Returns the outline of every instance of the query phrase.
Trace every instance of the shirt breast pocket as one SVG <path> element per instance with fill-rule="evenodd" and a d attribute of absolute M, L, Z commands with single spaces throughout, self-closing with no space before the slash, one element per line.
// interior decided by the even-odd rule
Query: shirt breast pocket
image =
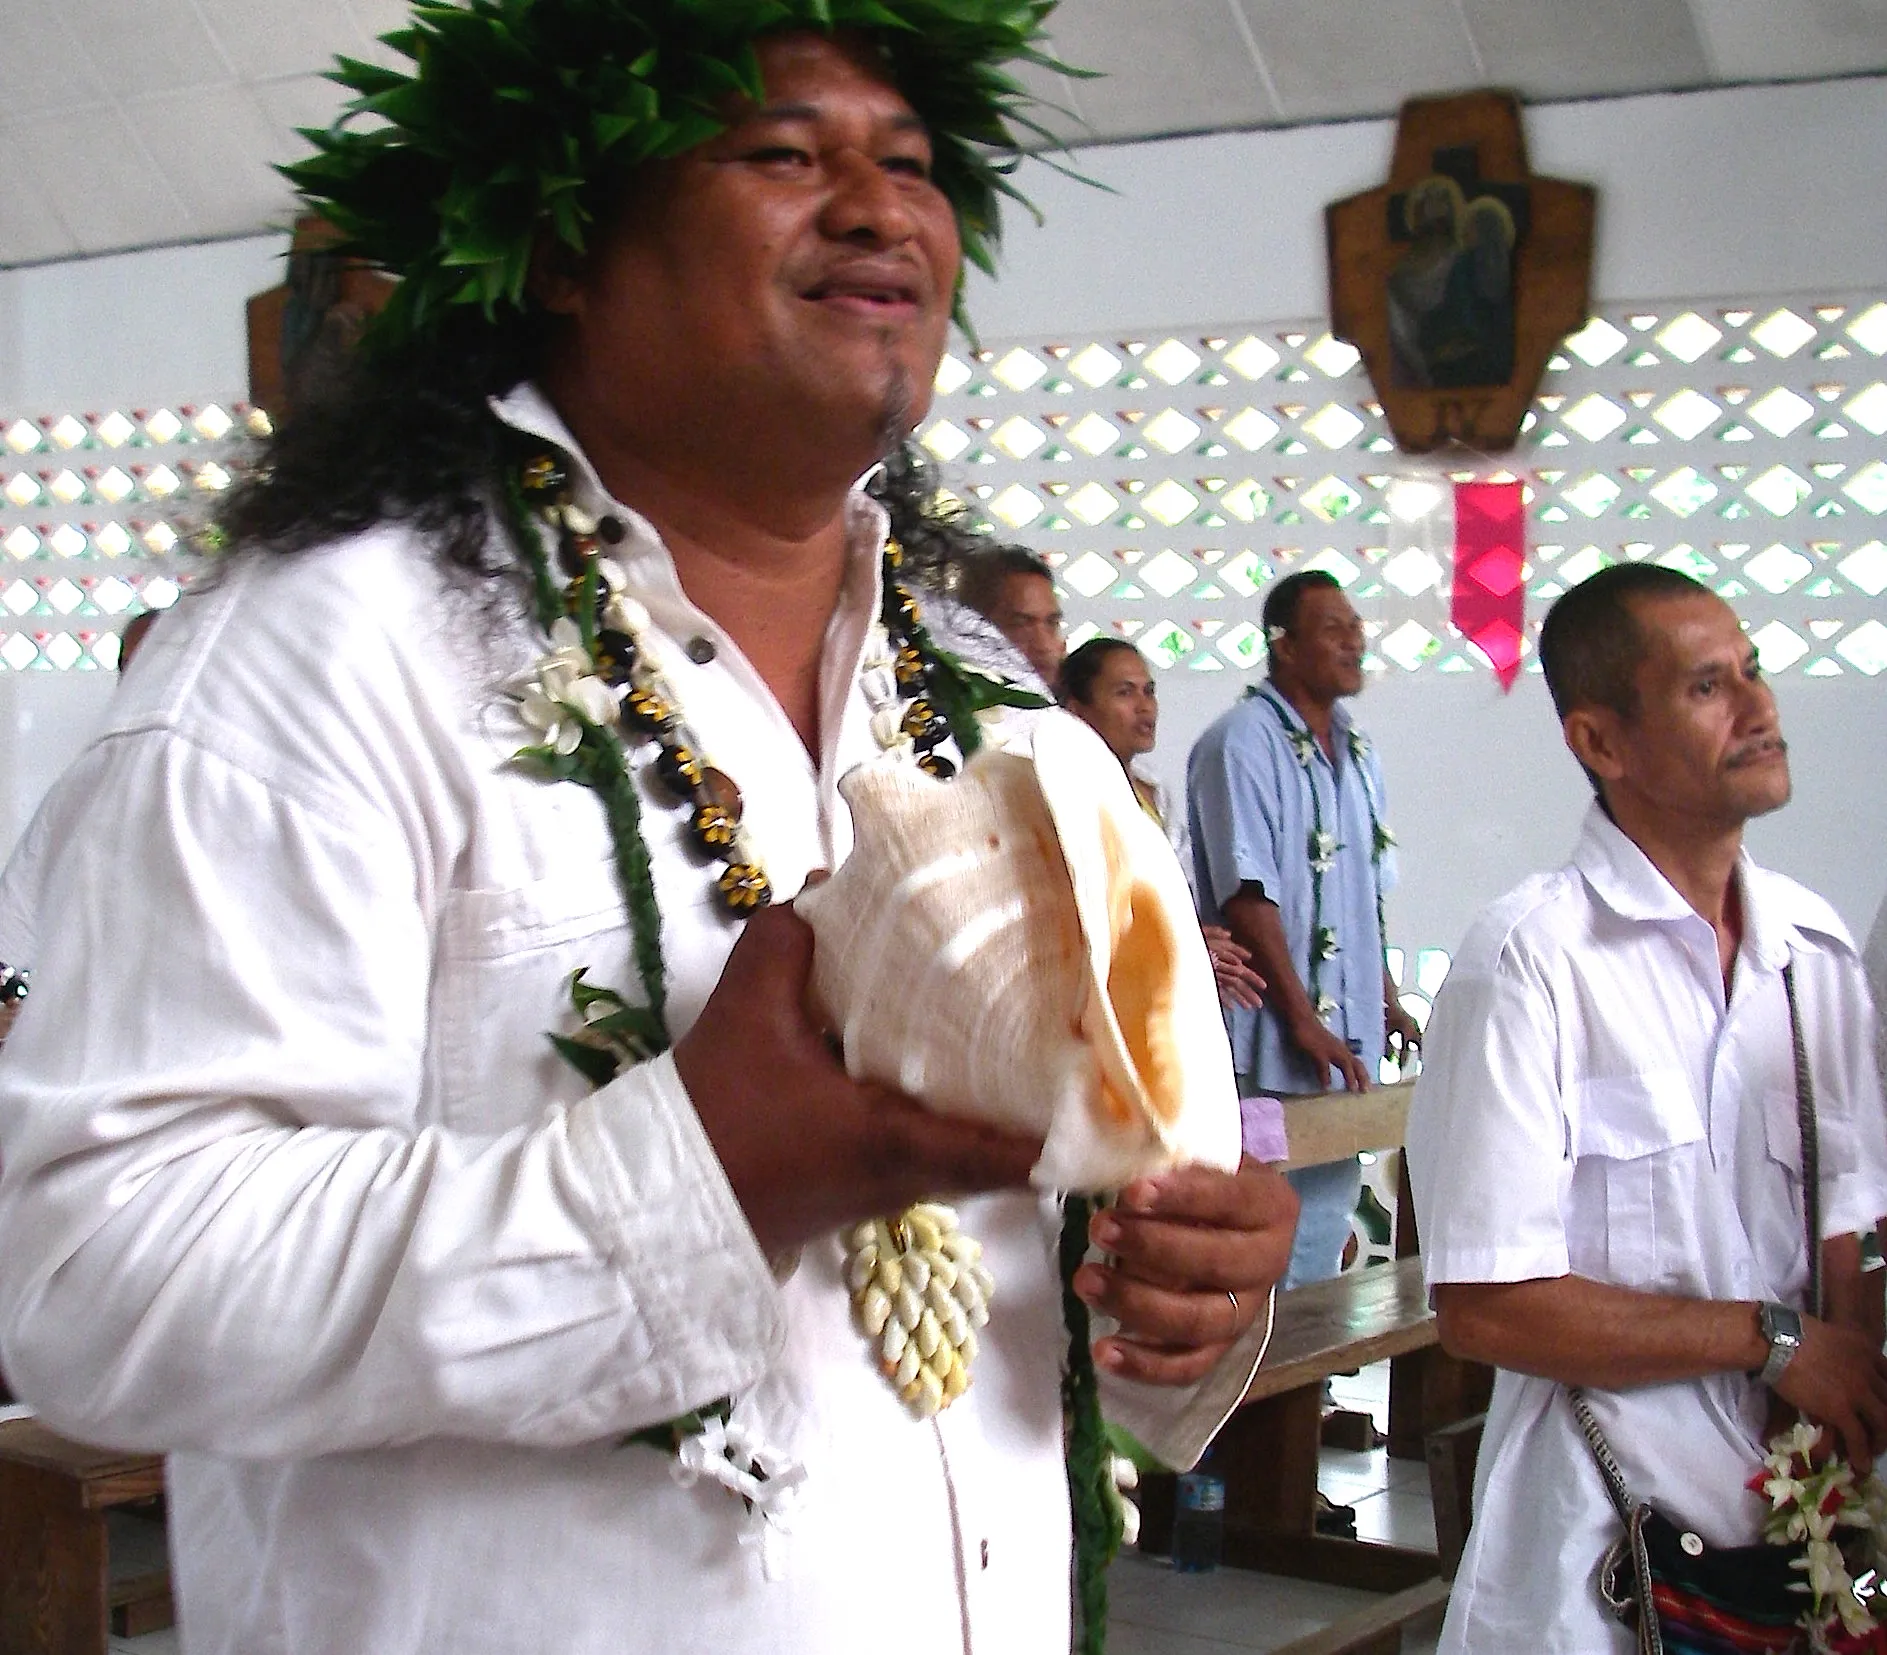
<path fill-rule="evenodd" d="M 567 986 L 572 971 L 587 967 L 587 981 L 640 997 L 631 973 L 623 907 L 609 863 L 571 869 L 514 887 L 461 889 L 447 897 L 435 956 L 429 1065 L 432 1116 L 459 1131 L 493 1136 L 536 1119 L 548 1104 L 575 1101 L 591 1087 L 550 1045 L 548 1032 L 569 1032 L 574 1025 Z"/>
<path fill-rule="evenodd" d="M 1676 1287 L 1687 1257 L 1693 1224 L 1694 1162 L 1704 1140 L 1704 1124 L 1686 1077 L 1674 1072 L 1588 1081 L 1579 1087 L 1572 1143 L 1577 1169 L 1575 1186 L 1585 1186 L 1572 1262 L 1574 1270 L 1623 1286 L 1649 1290 Z"/>

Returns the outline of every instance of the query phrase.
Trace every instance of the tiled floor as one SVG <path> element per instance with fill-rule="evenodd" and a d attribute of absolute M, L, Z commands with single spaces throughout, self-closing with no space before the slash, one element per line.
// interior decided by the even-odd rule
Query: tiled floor
<path fill-rule="evenodd" d="M 1371 1601 L 1370 1593 L 1230 1569 L 1203 1574 L 1177 1574 L 1163 1561 L 1128 1553 L 1112 1569 L 1109 1655 L 1256 1655 L 1306 1635 Z M 1364 1454 L 1324 1449 L 1319 1485 L 1332 1502 L 1356 1507 L 1358 1537 L 1433 1550 L 1434 1528 L 1423 1464 L 1390 1459 L 1380 1447 Z M 1334 1399 L 1343 1406 L 1373 1413 L 1380 1428 L 1387 1423 L 1387 1366 L 1383 1365 L 1333 1382 Z M 182 1655 L 176 1632 L 168 1631 L 110 1644 L 117 1655 Z M 1432 1621 L 1405 1630 L 1404 1655 L 1433 1655 L 1438 1624 Z"/>

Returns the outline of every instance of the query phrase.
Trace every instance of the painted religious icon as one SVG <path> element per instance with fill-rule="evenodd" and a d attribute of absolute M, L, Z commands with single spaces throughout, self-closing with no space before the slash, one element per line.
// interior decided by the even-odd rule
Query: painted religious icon
<path fill-rule="evenodd" d="M 1405 104 L 1388 185 L 1334 204 L 1327 210 L 1333 331 L 1360 350 L 1398 445 L 1421 453 L 1452 441 L 1487 452 L 1512 447 L 1547 360 L 1560 339 L 1585 321 L 1594 197 L 1590 187 L 1535 177 L 1528 172 L 1515 99 L 1498 92 Z"/>

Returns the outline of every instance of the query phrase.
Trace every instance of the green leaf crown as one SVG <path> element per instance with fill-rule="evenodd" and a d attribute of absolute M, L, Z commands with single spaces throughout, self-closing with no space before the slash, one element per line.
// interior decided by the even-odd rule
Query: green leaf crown
<path fill-rule="evenodd" d="M 954 209 L 967 261 L 991 271 L 1003 195 L 1030 207 L 1010 181 L 1026 136 L 1056 148 L 1054 137 L 1029 113 L 1040 106 L 1007 69 L 1017 63 L 1072 76 L 1048 51 L 1043 26 L 1058 0 L 462 0 L 414 6 L 410 25 L 381 38 L 414 66 L 409 71 L 341 57 L 327 76 L 355 94 L 329 129 L 300 129 L 316 153 L 281 170 L 306 202 L 341 233 L 339 250 L 404 279 L 372 328 L 377 344 L 433 335 L 459 307 L 523 311 L 533 246 L 541 230 L 578 253 L 612 193 L 636 167 L 685 152 L 724 131 L 727 99 L 763 96 L 755 40 L 783 30 L 862 31 L 883 54 L 889 75 L 930 130 L 934 179 Z"/>

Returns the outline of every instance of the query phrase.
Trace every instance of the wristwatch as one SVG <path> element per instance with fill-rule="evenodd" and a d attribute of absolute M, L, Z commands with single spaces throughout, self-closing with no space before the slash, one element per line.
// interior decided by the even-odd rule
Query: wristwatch
<path fill-rule="evenodd" d="M 1759 1306 L 1758 1316 L 1760 1332 L 1768 1343 L 1768 1356 L 1757 1377 L 1765 1385 L 1774 1386 L 1802 1346 L 1802 1320 L 1799 1311 L 1779 1303 L 1767 1301 Z"/>

